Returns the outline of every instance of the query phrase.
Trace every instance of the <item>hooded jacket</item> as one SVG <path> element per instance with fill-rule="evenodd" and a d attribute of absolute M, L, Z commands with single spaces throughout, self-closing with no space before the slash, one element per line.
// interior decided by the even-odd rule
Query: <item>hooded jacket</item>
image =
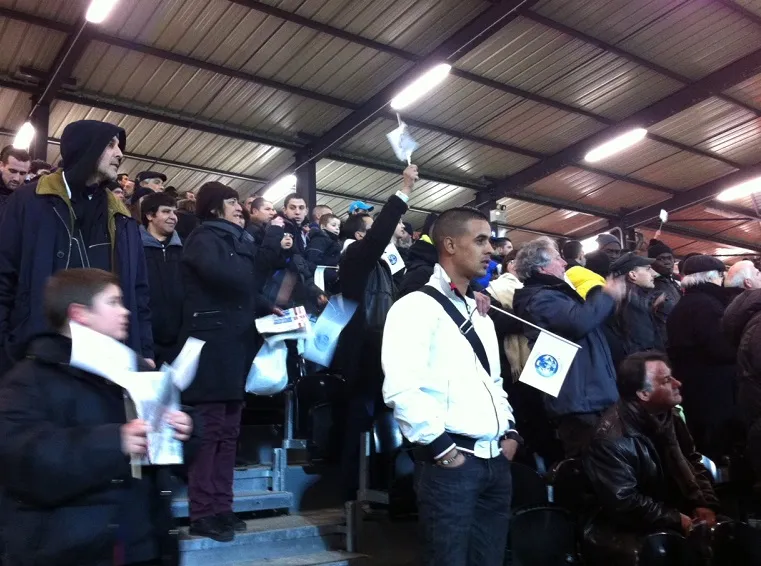
<path fill-rule="evenodd" d="M 83 239 L 77 230 L 76 216 L 67 185 L 75 194 L 79 190 L 76 184 L 87 177 L 83 171 L 94 171 L 99 158 L 111 138 L 116 136 L 122 141 L 124 134 L 122 129 L 107 123 L 86 121 L 84 126 L 69 125 L 62 136 L 61 149 L 64 159 L 64 170 L 40 178 L 17 189 L 8 200 L 0 230 L 0 343 L 3 351 L 0 355 L 0 374 L 8 369 L 12 361 L 21 357 L 25 344 L 31 336 L 47 329 L 43 308 L 44 287 L 49 276 L 63 269 L 87 266 L 103 268 L 113 271 L 120 279 L 125 307 L 130 310 L 130 327 L 128 345 L 148 359 L 154 358 L 150 310 L 150 297 L 144 251 L 138 225 L 123 204 L 106 188 L 98 188 L 103 208 L 99 217 L 105 240 L 96 252 L 81 245 Z M 93 263 L 96 259 L 109 265 Z"/>
<path fill-rule="evenodd" d="M 634 353 L 649 350 L 663 351 L 664 347 L 654 314 L 653 303 L 654 297 L 650 290 L 646 290 L 626 281 L 627 293 L 625 298 L 617 308 L 616 312 L 608 319 L 605 330 L 615 367 L 627 356 Z"/>
<path fill-rule="evenodd" d="M 615 309 L 615 302 L 609 295 L 594 289 L 588 296 L 586 301 L 569 285 L 561 279 L 543 274 L 536 274 L 524 281 L 524 288 L 515 292 L 514 305 L 515 313 L 524 319 L 576 343 L 581 347 L 576 354 L 557 398 L 545 397 L 548 410 L 553 416 L 598 412 L 602 412 L 618 400 L 615 370 L 603 328 L 605 322 Z M 539 334 L 536 329 L 526 326 L 524 331 L 532 348 Z"/>
<path fill-rule="evenodd" d="M 183 290 L 181 266 L 182 244 L 179 234 L 175 231 L 167 242 L 161 242 L 148 232 L 146 228 L 141 225 L 140 230 L 145 253 L 150 291 L 150 305 L 152 316 L 152 328 L 158 366 L 162 362 L 172 362 L 174 348 L 180 346 L 177 342 L 182 322 L 183 298 Z"/>
<path fill-rule="evenodd" d="M 582 298 L 586 299 L 587 295 L 592 288 L 605 285 L 605 278 L 593 271 L 578 264 L 570 267 L 566 271 L 566 277 Z"/>
<path fill-rule="evenodd" d="M 399 287 L 399 296 L 402 297 L 410 293 L 421 289 L 430 279 L 433 274 L 434 268 L 438 260 L 438 253 L 429 236 L 424 235 L 412 245 L 408 252 L 408 256 L 405 262 L 407 269 Z"/>

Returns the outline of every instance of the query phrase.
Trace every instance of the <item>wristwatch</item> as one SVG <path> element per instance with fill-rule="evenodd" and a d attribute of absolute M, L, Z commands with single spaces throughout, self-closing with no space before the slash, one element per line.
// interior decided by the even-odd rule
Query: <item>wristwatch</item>
<path fill-rule="evenodd" d="M 446 466 L 444 467 L 449 466 L 454 463 L 457 457 L 460 453 L 456 450 L 454 455 L 450 458 L 446 459 L 440 459 L 435 461 L 436 465 Z"/>

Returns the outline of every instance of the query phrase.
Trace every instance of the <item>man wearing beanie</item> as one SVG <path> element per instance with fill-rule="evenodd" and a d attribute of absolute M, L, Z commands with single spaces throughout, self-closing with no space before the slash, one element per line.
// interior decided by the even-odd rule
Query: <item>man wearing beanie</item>
<path fill-rule="evenodd" d="M 115 125 L 91 120 L 72 122 L 64 130 L 61 140 L 62 168 L 16 190 L 8 201 L 0 233 L 0 374 L 5 373 L 19 355 L 29 337 L 47 329 L 42 304 L 43 291 L 48 277 L 60 270 L 74 268 L 97 268 L 117 274 L 122 288 L 124 305 L 130 312 L 128 345 L 152 362 L 153 351 L 146 263 L 138 225 L 131 217 L 125 206 L 108 189 L 109 183 L 116 180 L 126 142 L 125 130 Z"/>
<path fill-rule="evenodd" d="M 651 267 L 657 274 L 651 296 L 656 298 L 663 294 L 664 298 L 660 303 L 655 312 L 655 320 L 662 343 L 667 344 L 667 334 L 666 325 L 668 317 L 681 297 L 681 285 L 673 273 L 674 263 L 674 257 L 672 249 L 662 241 L 655 239 L 651 239 L 648 249 L 648 257 L 655 260 Z"/>

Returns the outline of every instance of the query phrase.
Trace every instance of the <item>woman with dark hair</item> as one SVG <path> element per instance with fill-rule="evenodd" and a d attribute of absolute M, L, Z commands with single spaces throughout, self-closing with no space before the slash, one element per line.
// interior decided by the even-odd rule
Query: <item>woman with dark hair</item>
<path fill-rule="evenodd" d="M 196 213 L 202 223 L 187 239 L 183 247 L 182 267 L 185 292 L 180 343 L 191 336 L 205 341 L 195 379 L 183 394 L 183 402 L 196 407 L 196 413 L 202 423 L 200 452 L 189 468 L 190 533 L 223 542 L 233 540 L 235 531 L 245 531 L 245 523 L 232 512 L 232 482 L 243 401 L 245 380 L 256 351 L 258 340 L 254 322 L 256 317 L 272 313 L 272 309 L 261 300 L 260 293 L 264 282 L 263 275 L 280 252 L 266 247 L 256 248 L 252 236 L 245 231 L 242 210 L 236 190 L 217 182 L 203 184 L 197 195 Z M 282 238 L 282 219 L 279 225 L 268 229 L 281 231 L 277 242 Z"/>

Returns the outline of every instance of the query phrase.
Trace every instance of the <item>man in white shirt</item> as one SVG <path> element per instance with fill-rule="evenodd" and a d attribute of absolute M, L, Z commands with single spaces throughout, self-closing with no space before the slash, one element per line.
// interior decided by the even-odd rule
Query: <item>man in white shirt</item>
<path fill-rule="evenodd" d="M 502 566 L 506 544 L 512 488 L 510 462 L 522 440 L 514 428 L 514 419 L 500 376 L 499 346 L 492 320 L 479 313 L 468 282 L 486 273 L 492 251 L 488 219 L 474 208 L 456 208 L 445 212 L 436 220 L 432 235 L 440 258 L 426 287 L 401 299 L 390 309 L 384 329 L 382 359 L 385 376 L 383 391 L 385 402 L 391 407 L 405 437 L 415 444 L 418 509 L 424 538 L 424 564 L 433 566 Z"/>

